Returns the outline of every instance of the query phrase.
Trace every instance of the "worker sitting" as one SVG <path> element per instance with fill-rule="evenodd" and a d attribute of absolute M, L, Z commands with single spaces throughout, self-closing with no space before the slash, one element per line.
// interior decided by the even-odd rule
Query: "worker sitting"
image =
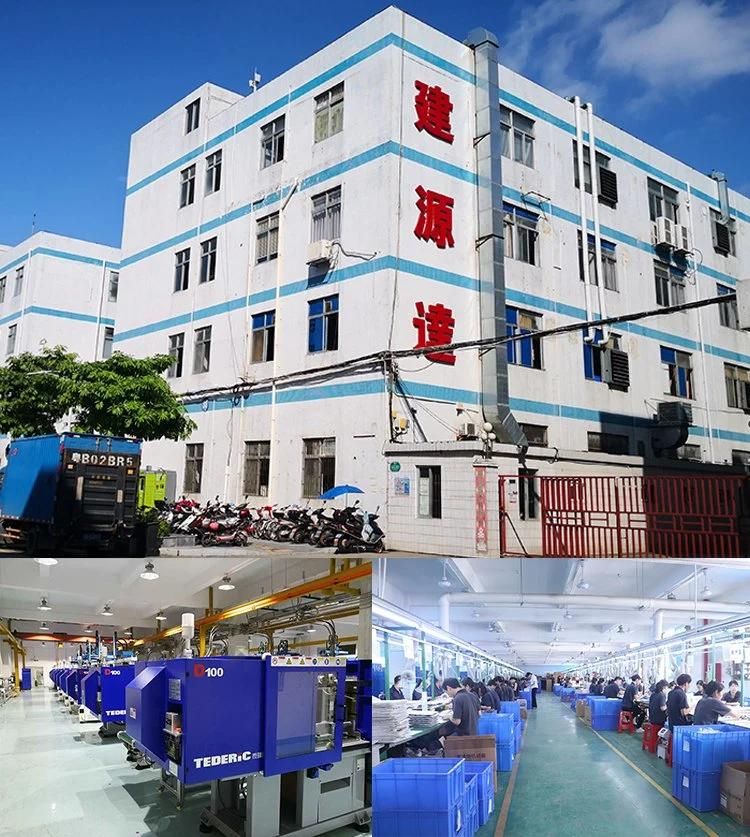
<path fill-rule="evenodd" d="M 622 677 L 617 676 L 606 685 L 603 690 L 603 696 L 609 698 L 618 698 L 619 696 L 622 684 Z"/>
<path fill-rule="evenodd" d="M 725 704 L 741 704 L 741 695 L 739 689 L 739 683 L 735 680 L 730 680 L 728 691 L 724 693 L 722 699 Z"/>
<path fill-rule="evenodd" d="M 393 684 L 390 688 L 390 692 L 389 694 L 390 700 L 404 700 L 405 697 L 401 688 L 401 677 L 397 675 L 394 679 Z"/>
<path fill-rule="evenodd" d="M 687 674 L 680 674 L 677 679 L 674 688 L 668 693 L 667 702 L 667 712 L 670 728 L 683 725 L 687 725 L 691 723 L 689 716 L 690 712 L 686 691 L 691 682 L 691 677 Z"/>
<path fill-rule="evenodd" d="M 456 678 L 445 678 L 443 685 L 445 690 L 452 699 L 453 703 L 452 717 L 439 731 L 442 736 L 447 736 L 453 734 L 460 736 L 475 736 L 476 734 L 479 712 L 478 707 L 472 696 L 459 682 Z"/>
<path fill-rule="evenodd" d="M 637 698 L 641 690 L 641 676 L 635 673 L 631 678 L 631 683 L 626 687 L 622 701 L 622 711 L 632 713 L 634 722 L 637 729 L 641 727 L 646 718 L 646 710 L 637 702 Z"/>
<path fill-rule="evenodd" d="M 693 724 L 717 724 L 720 716 L 731 715 L 739 715 L 739 707 L 726 704 L 720 699 L 723 691 L 723 684 L 716 681 L 711 681 L 703 686 L 704 697 L 697 704 L 694 713 Z"/>

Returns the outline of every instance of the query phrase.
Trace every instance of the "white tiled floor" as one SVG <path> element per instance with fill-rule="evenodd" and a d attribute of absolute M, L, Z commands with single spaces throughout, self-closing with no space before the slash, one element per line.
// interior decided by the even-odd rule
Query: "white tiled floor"
<path fill-rule="evenodd" d="M 178 812 L 173 797 L 158 793 L 158 773 L 155 769 L 138 771 L 125 759 L 126 749 L 116 738 L 103 740 L 97 735 L 98 724 L 79 725 L 77 717 L 64 711 L 50 690 L 35 687 L 0 707 L 0 834 L 15 837 L 146 837 L 153 834 L 162 837 L 198 837 L 199 811 L 208 804 L 208 791 L 189 791 L 183 810 Z M 357 833 L 351 828 L 331 833 L 331 837 L 346 837 Z"/>

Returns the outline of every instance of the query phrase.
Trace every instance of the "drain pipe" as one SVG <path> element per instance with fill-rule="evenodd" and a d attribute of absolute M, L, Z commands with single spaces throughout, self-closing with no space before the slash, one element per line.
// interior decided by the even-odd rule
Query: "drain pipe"
<path fill-rule="evenodd" d="M 475 91 L 475 146 L 477 181 L 477 236 L 476 243 L 480 314 L 480 335 L 482 339 L 495 339 L 506 335 L 505 308 L 506 301 L 504 267 L 500 110 L 498 38 L 486 29 L 478 28 L 470 32 L 465 43 L 474 53 Z M 503 344 L 479 353 L 481 369 L 481 405 L 484 422 L 489 423 L 500 441 L 512 444 L 524 451 L 528 446 L 527 438 L 510 410 L 507 355 Z"/>
<path fill-rule="evenodd" d="M 607 314 L 604 283 L 598 200 L 599 186 L 598 166 L 596 162 L 595 136 L 593 106 L 590 102 L 586 104 L 588 126 L 592 197 L 592 209 L 594 228 L 595 258 L 595 274 L 598 278 L 597 285 L 600 314 L 602 319 L 607 319 Z M 611 329 L 605 324 L 602 328 L 602 343 L 606 343 L 610 339 Z M 588 262 L 588 245 L 583 249 L 584 260 Z M 582 196 L 584 192 L 582 188 L 581 192 Z"/>
<path fill-rule="evenodd" d="M 660 609 L 653 613 L 653 636 L 654 640 L 658 640 L 662 639 L 664 610 Z"/>
<path fill-rule="evenodd" d="M 579 96 L 575 96 L 572 101 L 574 106 L 577 156 L 577 164 L 579 187 L 579 207 L 581 232 L 582 262 L 586 314 L 587 321 L 593 319 L 590 294 L 590 286 L 588 252 L 588 228 L 585 201 L 584 161 L 583 156 L 584 149 L 581 119 L 581 104 Z M 594 340 L 587 327 L 583 332 L 584 341 L 589 343 Z"/>
<path fill-rule="evenodd" d="M 729 224 L 731 220 L 729 204 L 728 188 L 726 175 L 722 172 L 716 171 L 712 171 L 710 177 L 717 182 L 718 194 L 721 214 L 720 223 L 725 224 Z"/>

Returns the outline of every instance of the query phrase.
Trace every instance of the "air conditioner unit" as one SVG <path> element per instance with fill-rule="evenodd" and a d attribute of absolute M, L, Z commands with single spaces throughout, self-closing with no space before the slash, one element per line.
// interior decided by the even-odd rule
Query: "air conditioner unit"
<path fill-rule="evenodd" d="M 663 216 L 659 216 L 653 224 L 652 232 L 653 244 L 657 247 L 666 247 L 673 248 L 675 244 L 674 225 L 670 218 Z"/>
<path fill-rule="evenodd" d="M 315 265 L 330 262 L 332 253 L 332 243 L 330 240 L 323 239 L 313 242 L 308 245 L 306 263 L 309 265 Z"/>
<path fill-rule="evenodd" d="M 687 425 L 689 426 L 693 424 L 692 409 L 691 405 L 683 402 L 675 401 L 658 402 L 656 421 L 657 425 L 663 427 Z"/>
<path fill-rule="evenodd" d="M 685 225 L 675 224 L 673 226 L 674 244 L 675 253 L 689 253 L 691 250 L 689 239 L 688 229 Z"/>
<path fill-rule="evenodd" d="M 459 427 L 457 433 L 459 439 L 474 439 L 478 438 L 479 432 L 476 423 L 470 422 L 463 422 Z"/>

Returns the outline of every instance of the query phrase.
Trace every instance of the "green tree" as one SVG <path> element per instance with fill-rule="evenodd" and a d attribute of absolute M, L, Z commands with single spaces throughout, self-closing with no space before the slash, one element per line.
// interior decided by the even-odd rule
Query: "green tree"
<path fill-rule="evenodd" d="M 116 352 L 106 360 L 87 362 L 59 347 L 44 350 L 38 355 L 26 353 L 10 358 L 0 370 L 0 432 L 10 433 L 13 437 L 54 433 L 56 424 L 67 416 L 77 432 L 141 438 L 145 440 L 186 438 L 196 426 L 161 374 L 173 363 L 169 355 L 161 355 L 140 359 Z"/>

